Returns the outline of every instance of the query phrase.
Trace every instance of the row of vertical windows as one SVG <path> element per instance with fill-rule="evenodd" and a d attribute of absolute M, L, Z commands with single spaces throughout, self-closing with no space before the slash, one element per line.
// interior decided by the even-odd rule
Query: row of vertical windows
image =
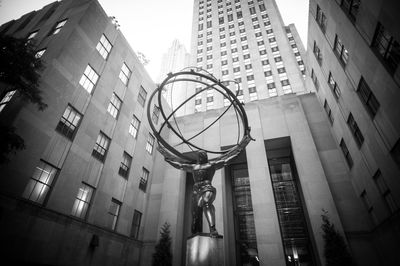
<path fill-rule="evenodd" d="M 39 204 L 44 204 L 55 180 L 59 169 L 41 160 L 36 167 L 22 195 L 22 197 Z M 71 215 L 72 215 L 81 219 L 85 219 L 92 200 L 95 188 L 83 182 L 79 188 L 72 207 Z M 112 198 L 108 212 L 109 218 L 107 226 L 112 230 L 116 229 L 118 219 L 122 203 L 116 199 Z M 137 238 L 142 214 L 138 211 L 136 209 L 133 217 L 131 237 Z M 123 169 L 123 173 L 128 173 L 131 161 L 131 157 L 126 153 L 124 153 L 124 158 L 120 170 Z M 144 167 L 143 170 L 140 182 L 143 186 L 146 186 L 149 173 Z M 142 187 L 139 189 L 146 190 Z"/>

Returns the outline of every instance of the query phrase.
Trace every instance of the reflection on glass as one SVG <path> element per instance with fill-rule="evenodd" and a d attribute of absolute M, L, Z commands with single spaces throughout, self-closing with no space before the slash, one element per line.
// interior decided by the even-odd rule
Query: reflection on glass
<path fill-rule="evenodd" d="M 238 255 L 237 265 L 259 265 L 258 261 L 258 257 L 255 227 L 250 186 L 247 164 L 237 164 L 231 166 L 232 188 L 235 220 L 236 242 L 236 248 Z"/>
<path fill-rule="evenodd" d="M 281 157 L 268 160 L 270 170 L 271 178 L 277 211 L 282 235 L 286 261 L 286 265 L 294 265 L 298 266 L 314 265 L 312 259 L 310 242 L 301 202 L 297 187 L 293 170 L 295 166 L 293 164 L 292 157 Z"/>

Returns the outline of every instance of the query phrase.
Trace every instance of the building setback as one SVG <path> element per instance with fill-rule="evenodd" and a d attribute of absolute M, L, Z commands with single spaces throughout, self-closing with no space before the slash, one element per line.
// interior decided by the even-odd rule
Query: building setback
<path fill-rule="evenodd" d="M 399 9 L 398 2 L 389 0 L 377 1 L 353 0 L 349 1 L 339 0 L 334 1 L 320 0 L 311 0 L 309 10 L 309 23 L 307 57 L 307 70 L 310 74 L 306 81 L 307 86 L 315 88 L 320 103 L 323 107 L 330 122 L 329 128 L 346 159 L 346 168 L 342 171 L 350 177 L 350 184 L 355 194 L 355 200 L 363 203 L 363 208 L 355 213 L 349 210 L 351 203 L 343 200 L 341 194 L 333 193 L 348 242 L 360 265 L 398 265 L 400 261 L 396 253 L 400 248 L 399 221 L 400 187 L 400 156 L 400 107 L 398 103 L 400 99 L 400 71 L 398 66 L 400 61 L 399 43 L 400 38 Z M 336 182 L 341 182 L 342 176 L 338 171 Z"/>
<path fill-rule="evenodd" d="M 0 119 L 13 125 L 25 141 L 26 149 L 10 156 L 11 162 L 1 166 L 1 238 L 6 244 L 2 249 L 2 261 L 8 260 L 14 264 L 27 262 L 51 265 L 127 265 L 138 265 L 142 244 L 143 224 L 155 162 L 154 139 L 150 133 L 145 114 L 147 93 L 153 90 L 155 86 L 124 37 L 96 0 L 65 0 L 47 5 L 43 9 L 29 13 L 0 27 L 1 33 L 23 38 L 27 37 L 35 43 L 46 66 L 42 73 L 40 88 L 43 93 L 43 98 L 48 107 L 42 112 L 32 105 L 23 103 L 16 92 L 1 108 Z M 7 89 L 1 86 L 2 100 Z"/>

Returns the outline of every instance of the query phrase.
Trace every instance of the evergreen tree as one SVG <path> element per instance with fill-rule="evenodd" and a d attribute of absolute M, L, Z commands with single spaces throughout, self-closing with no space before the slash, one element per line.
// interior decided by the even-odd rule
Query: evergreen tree
<path fill-rule="evenodd" d="M 43 68 L 43 64 L 40 58 L 36 58 L 36 49 L 33 44 L 25 39 L 20 39 L 5 35 L 0 35 L 0 100 L 4 97 L 8 91 L 16 90 L 14 97 L 19 97 L 32 103 L 37 105 L 39 110 L 44 110 L 47 106 L 43 101 L 39 87 L 40 72 Z M 11 153 L 25 148 L 24 141 L 15 131 L 15 128 L 10 125 L 10 121 L 0 121 L 0 135 L 1 139 L 0 150 L 0 164 L 9 161 L 8 156 Z"/>
<path fill-rule="evenodd" d="M 155 252 L 153 255 L 153 259 L 152 266 L 170 266 L 172 265 L 172 261 L 171 244 L 170 229 L 169 231 L 170 226 L 166 221 L 162 227 L 161 226 L 160 236 L 161 234 L 160 239 L 156 246 L 155 247 Z"/>
<path fill-rule="evenodd" d="M 321 229 L 323 230 L 324 248 L 324 254 L 326 261 L 326 266 L 351 266 L 355 265 L 345 243 L 344 239 L 336 229 L 329 219 L 328 212 L 324 210 L 322 215 L 321 215 L 323 223 L 322 222 Z"/>

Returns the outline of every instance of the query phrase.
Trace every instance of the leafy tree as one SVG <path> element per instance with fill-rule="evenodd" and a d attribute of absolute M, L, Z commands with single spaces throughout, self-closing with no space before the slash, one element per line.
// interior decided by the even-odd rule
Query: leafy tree
<path fill-rule="evenodd" d="M 26 100 L 36 105 L 40 111 L 44 110 L 47 106 L 43 101 L 39 87 L 40 73 L 44 66 L 40 58 L 36 58 L 36 50 L 33 44 L 25 39 L 20 39 L 5 35 L 0 35 L 0 85 L 3 89 L 0 94 L 0 99 L 9 91 L 17 90 L 15 96 L 21 96 L 21 99 Z M 1 139 L 0 152 L 0 164 L 4 163 L 8 161 L 8 154 L 24 148 L 24 140 L 15 132 L 15 128 L 7 124 L 3 121 L 0 121 L 0 135 Z"/>
<path fill-rule="evenodd" d="M 344 239 L 340 233 L 336 229 L 329 219 L 328 212 L 324 210 L 322 215 L 321 215 L 323 223 L 322 222 L 321 229 L 323 230 L 324 248 L 324 254 L 326 261 L 326 266 L 351 266 L 355 265 L 345 243 Z"/>
<path fill-rule="evenodd" d="M 170 229 L 169 231 L 170 226 L 166 221 L 163 226 L 161 228 L 160 234 L 161 236 L 159 241 L 155 247 L 155 252 L 153 255 L 153 259 L 152 266 L 170 266 L 172 265 L 172 261 L 171 244 Z"/>

